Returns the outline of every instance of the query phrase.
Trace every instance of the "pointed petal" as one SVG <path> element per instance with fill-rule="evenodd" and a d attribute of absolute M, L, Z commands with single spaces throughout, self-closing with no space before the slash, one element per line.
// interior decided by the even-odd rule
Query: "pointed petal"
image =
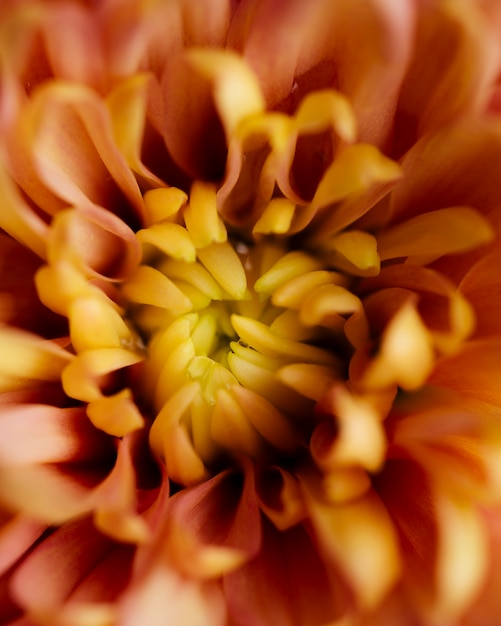
<path fill-rule="evenodd" d="M 146 623 L 150 626 L 165 626 L 165 624 L 175 624 L 179 626 L 226 626 L 226 611 L 221 591 L 217 583 L 200 582 L 183 576 L 175 569 L 164 563 L 159 563 L 130 586 L 121 603 L 120 608 L 119 626 L 135 626 L 140 623 Z"/>
<path fill-rule="evenodd" d="M 338 581 L 332 581 L 312 539 L 301 525 L 279 532 L 268 523 L 264 523 L 263 546 L 258 556 L 249 563 L 235 572 L 224 576 L 224 590 L 230 614 L 237 626 L 260 626 L 264 624 L 272 623 L 276 626 L 319 626 L 323 624 L 334 624 L 336 619 L 343 613 L 345 600 Z"/>
<path fill-rule="evenodd" d="M 333 567 L 338 566 L 352 588 L 358 603 L 364 608 L 374 608 L 384 597 L 395 583 L 400 573 L 400 555 L 396 534 L 388 513 L 375 493 L 371 492 L 358 500 L 340 505 L 333 505 L 323 501 L 312 493 L 309 486 L 305 485 L 304 492 L 307 506 L 315 535 L 321 547 L 321 553 L 326 561 Z"/>
<path fill-rule="evenodd" d="M 250 470 L 242 483 L 242 477 L 233 473 L 220 474 L 209 481 L 180 493 L 172 498 L 167 529 L 170 533 L 170 544 L 165 547 L 179 569 L 187 575 L 199 578 L 213 578 L 239 567 L 259 550 L 261 538 L 259 510 L 253 484 L 254 478 Z"/>

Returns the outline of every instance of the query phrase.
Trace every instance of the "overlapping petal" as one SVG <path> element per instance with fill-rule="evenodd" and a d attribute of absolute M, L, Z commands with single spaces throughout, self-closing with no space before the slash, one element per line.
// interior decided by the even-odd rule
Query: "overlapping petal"
<path fill-rule="evenodd" d="M 442 2 L 249 0 L 157 1 L 109 0 L 99 3 L 29 0 L 0 7 L 1 160 L 0 267 L 0 621 L 11 626 L 178 624 L 182 626 L 309 626 L 489 624 L 489 611 L 496 610 L 501 479 L 499 285 L 499 120 L 497 116 L 500 12 L 494 1 L 472 0 Z"/>

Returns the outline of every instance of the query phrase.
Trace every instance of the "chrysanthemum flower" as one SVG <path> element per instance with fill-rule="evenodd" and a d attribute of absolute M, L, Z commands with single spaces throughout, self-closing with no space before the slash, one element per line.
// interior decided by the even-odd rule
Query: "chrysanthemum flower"
<path fill-rule="evenodd" d="M 501 222 L 499 84 L 501 11 L 497 1 L 332 0 L 104 0 L 8 1 L 0 9 L 0 195 L 0 623 L 21 626 L 310 626 L 343 625 L 493 626 L 501 609 L 496 591 L 501 569 L 501 323 L 500 242 Z"/>

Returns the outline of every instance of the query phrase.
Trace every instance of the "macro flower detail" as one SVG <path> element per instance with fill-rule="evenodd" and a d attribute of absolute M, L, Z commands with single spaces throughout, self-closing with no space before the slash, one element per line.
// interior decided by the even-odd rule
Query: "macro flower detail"
<path fill-rule="evenodd" d="M 493 1 L 347 1 L 209 0 L 106 0 L 102 2 L 10 0 L 0 10 L 0 195 L 0 624 L 15 626 L 165 626 L 338 626 L 418 625 L 489 626 L 499 610 L 501 455 L 499 233 L 501 130 L 499 119 L 499 9 Z"/>

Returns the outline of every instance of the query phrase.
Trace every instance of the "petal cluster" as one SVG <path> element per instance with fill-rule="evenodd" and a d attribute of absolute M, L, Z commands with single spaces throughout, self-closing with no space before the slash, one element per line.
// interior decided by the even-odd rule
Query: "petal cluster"
<path fill-rule="evenodd" d="M 0 621 L 9 626 L 266 626 L 376 626 L 385 624 L 487 626 L 499 610 L 501 463 L 500 187 L 501 134 L 499 81 L 501 12 L 496 1 L 290 0 L 102 0 L 7 0 L 0 8 Z"/>

